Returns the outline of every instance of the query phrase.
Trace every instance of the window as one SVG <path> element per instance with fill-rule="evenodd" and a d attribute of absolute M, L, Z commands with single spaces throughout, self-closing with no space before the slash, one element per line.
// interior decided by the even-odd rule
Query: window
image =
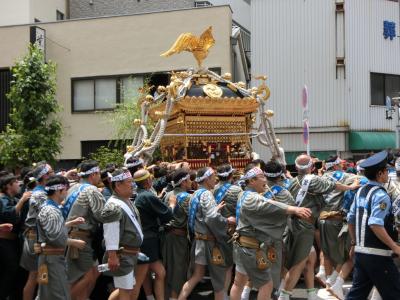
<path fill-rule="evenodd" d="M 64 20 L 64 13 L 63 13 L 58 10 L 56 10 L 56 20 Z"/>
<path fill-rule="evenodd" d="M 139 94 L 139 88 L 143 87 L 144 83 L 143 78 L 143 76 L 132 76 L 128 77 L 123 77 L 120 82 L 121 86 L 120 85 L 121 93 L 121 98 L 123 102 L 129 102 L 134 100 Z"/>
<path fill-rule="evenodd" d="M 39 19 L 35 18 L 34 17 L 34 22 L 37 23 L 41 22 Z"/>
<path fill-rule="evenodd" d="M 94 86 L 95 88 L 95 108 L 100 110 L 105 109 L 112 109 L 116 106 L 117 100 L 117 84 L 116 79 L 97 79 Z"/>
<path fill-rule="evenodd" d="M 82 78 L 71 78 L 71 102 L 72 112 L 93 112 L 97 110 L 113 110 L 118 103 L 137 101 L 137 97 L 139 96 L 139 88 L 143 87 L 145 83 L 151 87 L 150 93 L 154 95 L 159 85 L 168 86 L 170 76 L 169 72 L 159 72 L 161 73 L 144 74 L 109 76 Z M 220 67 L 213 67 L 210 70 L 220 75 L 222 71 Z"/>
<path fill-rule="evenodd" d="M 398 97 L 400 92 L 400 75 L 396 75 L 377 73 L 370 73 L 371 91 L 371 105 L 380 105 L 385 106 L 385 100 L 387 96 L 391 98 L 394 97 Z"/>
<path fill-rule="evenodd" d="M 120 101 L 117 96 L 117 78 L 98 78 L 94 79 L 75 79 L 72 81 L 73 97 L 73 112 L 85 111 L 106 110 L 110 110 L 116 107 L 116 103 Z"/>
<path fill-rule="evenodd" d="M 99 110 L 112 110 L 116 107 L 117 103 L 129 101 L 133 101 L 137 97 L 139 88 L 143 86 L 143 76 L 110 76 L 108 77 L 72 79 L 72 112 L 89 112 Z"/>
<path fill-rule="evenodd" d="M 93 110 L 95 109 L 94 98 L 94 80 L 81 80 L 83 81 L 78 81 L 74 82 L 73 86 L 74 94 L 73 96 L 74 100 L 74 111 L 86 111 Z"/>

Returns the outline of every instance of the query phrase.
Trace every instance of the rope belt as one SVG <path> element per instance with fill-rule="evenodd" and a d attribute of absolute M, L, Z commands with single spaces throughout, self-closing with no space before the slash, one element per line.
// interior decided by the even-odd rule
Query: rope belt
<path fill-rule="evenodd" d="M 131 256 L 135 256 L 140 252 L 140 248 L 137 247 L 121 246 L 117 252 L 118 254 L 122 254 Z"/>
<path fill-rule="evenodd" d="M 90 238 L 91 234 L 91 232 L 86 230 L 74 230 L 69 233 L 69 237 L 75 239 L 86 239 Z"/>
<path fill-rule="evenodd" d="M 177 236 L 182 236 L 186 237 L 187 235 L 187 230 L 181 228 L 177 228 L 169 227 L 165 230 L 167 230 L 167 232 Z"/>
<path fill-rule="evenodd" d="M 52 255 L 64 255 L 65 251 L 65 249 L 63 248 L 58 248 L 47 245 L 43 247 L 42 248 L 40 243 L 35 243 L 34 246 L 34 252 L 35 254 Z"/>
<path fill-rule="evenodd" d="M 261 248 L 260 247 L 260 241 L 255 238 L 246 236 L 240 236 L 238 232 L 236 232 L 233 237 L 233 238 L 237 244 L 242 247 L 256 250 L 256 257 L 257 267 L 260 269 L 267 268 L 269 264 L 265 259 L 265 258 L 271 263 L 275 263 L 277 260 L 277 253 L 275 248 L 272 244 L 266 247 L 266 251 Z M 266 257 L 263 256 L 266 255 Z"/>
<path fill-rule="evenodd" d="M 320 220 L 335 220 L 339 221 L 343 220 L 343 216 L 342 216 L 341 212 L 337 211 L 322 211 L 319 216 Z"/>
<path fill-rule="evenodd" d="M 237 239 L 240 245 L 246 248 L 255 249 L 260 249 L 260 242 L 256 239 L 251 237 L 245 236 L 239 236 Z"/>
<path fill-rule="evenodd" d="M 211 241 L 215 241 L 216 240 L 214 236 L 210 235 L 209 235 L 198 233 L 196 231 L 195 236 L 195 240 Z"/>

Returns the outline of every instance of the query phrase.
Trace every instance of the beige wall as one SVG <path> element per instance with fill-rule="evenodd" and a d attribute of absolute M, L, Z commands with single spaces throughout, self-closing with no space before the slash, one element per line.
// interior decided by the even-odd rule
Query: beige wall
<path fill-rule="evenodd" d="M 0 0 L 0 26 L 8 25 L 21 24 L 25 24 L 30 22 L 30 0 Z"/>
<path fill-rule="evenodd" d="M 33 23 L 35 18 L 41 21 L 46 22 L 56 21 L 56 10 L 58 10 L 66 15 L 66 0 L 0 0 L 0 26 L 13 25 Z"/>
<path fill-rule="evenodd" d="M 78 77 L 125 74 L 146 73 L 186 68 L 195 66 L 195 61 L 192 54 L 186 52 L 169 58 L 163 58 L 158 55 L 168 49 L 181 32 L 192 32 L 198 36 L 209 24 L 213 26 L 216 44 L 210 51 L 209 56 L 204 65 L 208 67 L 220 67 L 222 73 L 231 71 L 230 37 L 231 33 L 231 9 L 227 6 L 196 9 L 129 16 L 81 20 L 72 20 L 64 22 L 40 24 L 46 31 L 47 40 L 46 44 L 47 58 L 57 62 L 57 97 L 64 109 L 61 115 L 64 128 L 63 149 L 60 159 L 77 159 L 81 156 L 80 141 L 85 140 L 106 140 L 112 138 L 112 127 L 100 113 L 77 113 L 71 114 L 71 78 Z M 8 52 L 6 56 L 0 55 L 0 68 L 10 66 L 15 59 L 26 51 L 26 44 L 29 39 L 29 26 L 16 26 L 8 28 L 0 28 L 0 40 L 9 42 L 0 44 L 0 53 Z"/>
<path fill-rule="evenodd" d="M 56 21 L 56 10 L 58 10 L 64 14 L 64 17 L 66 17 L 66 0 L 30 0 L 30 22 L 34 22 L 35 17 L 41 21 L 45 22 Z"/>

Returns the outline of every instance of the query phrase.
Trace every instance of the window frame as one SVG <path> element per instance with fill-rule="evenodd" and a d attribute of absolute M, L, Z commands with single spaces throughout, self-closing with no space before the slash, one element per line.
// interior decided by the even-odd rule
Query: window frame
<path fill-rule="evenodd" d="M 56 20 L 59 21 L 65 20 L 65 14 L 59 10 L 57 8 L 56 11 Z M 62 18 L 59 18 L 60 17 Z"/>
<path fill-rule="evenodd" d="M 120 94 L 120 81 L 122 77 L 125 77 L 123 75 L 113 76 L 115 75 L 111 75 L 107 76 L 99 76 L 83 77 L 71 78 L 71 113 L 73 114 L 78 113 L 90 113 L 98 111 L 102 112 L 103 111 L 114 111 L 115 107 L 113 108 L 96 109 L 96 80 L 105 79 L 115 79 L 116 81 L 116 92 L 115 90 L 116 96 L 115 101 L 116 105 L 120 103 L 121 103 Z M 85 110 L 76 110 L 75 108 L 74 93 L 75 91 L 74 86 L 74 82 L 83 81 L 85 80 L 89 80 L 93 81 L 93 109 Z"/>
<path fill-rule="evenodd" d="M 95 101 L 96 97 L 95 90 L 95 83 L 96 79 L 109 79 L 116 78 L 116 105 L 124 102 L 123 101 L 121 91 L 121 82 L 123 78 L 128 77 L 143 77 L 143 80 L 157 74 L 166 74 L 170 77 L 172 71 L 184 71 L 187 69 L 180 69 L 176 70 L 168 70 L 152 72 L 142 73 L 131 73 L 125 74 L 105 75 L 91 76 L 75 77 L 70 77 L 70 89 L 71 93 L 70 97 L 71 107 L 71 114 L 82 114 L 95 113 L 96 111 L 103 112 L 111 112 L 115 110 L 115 108 L 105 109 L 96 109 L 96 105 Z M 86 110 L 75 110 L 74 103 L 74 82 L 83 80 L 93 80 L 94 82 L 93 86 L 94 92 L 94 99 L 93 97 L 94 105 L 94 109 Z M 216 66 L 214 67 L 209 67 L 209 71 L 210 70 L 220 75 L 222 70 L 221 66 Z"/>
<path fill-rule="evenodd" d="M 400 74 L 385 73 L 375 72 L 370 71 L 369 74 L 370 92 L 370 99 L 369 103 L 370 107 L 384 107 L 386 106 L 385 103 L 387 95 L 386 92 L 386 77 L 389 76 L 395 76 L 400 78 Z M 384 95 L 383 104 L 372 104 L 372 87 L 371 76 L 372 74 L 379 75 L 383 75 L 384 78 L 383 83 L 383 91 Z M 400 93 L 400 88 L 399 91 Z"/>

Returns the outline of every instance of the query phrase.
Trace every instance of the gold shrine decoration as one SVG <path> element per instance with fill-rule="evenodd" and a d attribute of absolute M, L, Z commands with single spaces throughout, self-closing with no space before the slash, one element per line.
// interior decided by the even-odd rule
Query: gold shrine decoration
<path fill-rule="evenodd" d="M 266 84 L 267 76 L 261 75 L 263 76 L 258 76 L 254 78 L 261 81 L 261 85 L 255 89 L 255 93 L 264 101 L 267 101 L 270 96 L 270 90 Z"/>
<path fill-rule="evenodd" d="M 215 40 L 212 34 L 212 26 L 211 26 L 203 32 L 200 37 L 197 37 L 191 33 L 182 33 L 175 42 L 169 50 L 161 54 L 160 56 L 167 57 L 180 52 L 185 51 L 191 52 L 194 56 L 197 61 L 199 67 L 201 67 L 203 62 L 208 55 L 209 49 L 215 44 Z"/>
<path fill-rule="evenodd" d="M 203 86 L 203 90 L 205 94 L 211 98 L 218 98 L 222 97 L 223 93 L 222 89 L 218 86 L 214 84 L 207 84 Z"/>

